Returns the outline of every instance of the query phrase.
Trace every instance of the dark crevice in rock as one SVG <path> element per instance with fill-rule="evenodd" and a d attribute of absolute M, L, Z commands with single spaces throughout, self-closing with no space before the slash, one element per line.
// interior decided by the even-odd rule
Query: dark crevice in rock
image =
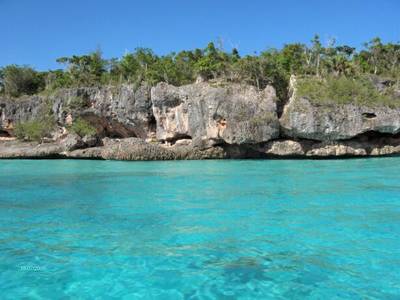
<path fill-rule="evenodd" d="M 174 145 L 177 141 L 182 140 L 192 140 L 192 137 L 190 135 L 182 134 L 178 134 L 176 135 L 172 138 L 166 139 L 165 142 L 167 142 L 171 144 L 172 145 Z"/>
<path fill-rule="evenodd" d="M 277 104 L 276 102 L 277 108 L 277 115 L 278 119 L 281 118 L 282 115 L 285 107 L 289 100 L 289 98 L 287 97 L 284 99 L 278 99 Z"/>
<path fill-rule="evenodd" d="M 156 130 L 157 124 L 156 119 L 153 114 L 149 117 L 148 126 L 150 132 L 155 132 Z"/>
<path fill-rule="evenodd" d="M 8 131 L 5 131 L 0 129 L 0 137 L 11 137 L 11 136 Z"/>
<path fill-rule="evenodd" d="M 384 133 L 373 131 L 367 131 L 354 137 L 350 139 L 342 140 L 338 140 L 341 141 L 356 141 L 367 142 L 371 142 L 383 139 L 400 139 L 400 133 L 394 134 L 388 133 Z"/>
<path fill-rule="evenodd" d="M 367 119 L 373 119 L 377 117 L 375 113 L 362 113 L 362 116 Z"/>
<path fill-rule="evenodd" d="M 284 129 L 281 127 L 280 126 L 279 136 L 278 138 L 269 140 L 269 141 L 284 140 L 288 140 L 286 139 L 297 141 L 305 141 L 315 143 L 321 142 L 321 140 L 314 139 L 308 138 L 293 137 L 293 136 L 286 134 L 285 133 Z"/>
<path fill-rule="evenodd" d="M 217 141 L 212 147 L 206 148 L 208 149 L 217 148 L 222 148 L 226 154 L 225 158 L 236 159 L 258 159 L 267 158 L 267 155 L 264 153 L 259 151 L 258 148 L 259 144 L 260 145 L 264 143 L 248 144 L 231 144 L 227 143 L 222 140 Z M 202 149 L 203 151 L 207 149 L 205 149 Z"/>

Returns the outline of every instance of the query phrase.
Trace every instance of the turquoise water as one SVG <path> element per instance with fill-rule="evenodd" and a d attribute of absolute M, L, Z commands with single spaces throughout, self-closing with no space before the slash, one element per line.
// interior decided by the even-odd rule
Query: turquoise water
<path fill-rule="evenodd" d="M 310 160 L 125 162 L 67 160 L 0 160 L 0 299 L 280 299 L 400 299 L 400 158 L 315 161 Z"/>

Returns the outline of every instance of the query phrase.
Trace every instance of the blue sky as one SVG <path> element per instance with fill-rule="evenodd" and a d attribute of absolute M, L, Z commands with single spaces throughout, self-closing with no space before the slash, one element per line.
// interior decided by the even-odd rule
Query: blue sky
<path fill-rule="evenodd" d="M 163 54 L 173 51 L 203 47 L 210 41 L 221 40 L 226 48 L 237 47 L 242 54 L 251 53 L 271 47 L 281 47 L 284 43 L 295 42 L 308 42 L 316 32 L 325 43 L 332 36 L 340 43 L 361 47 L 362 43 L 376 36 L 380 36 L 385 41 L 400 42 L 400 0 L 288 0 L 284 1 L 250 0 L 244 1 L 228 0 L 169 0 L 158 1 L 146 0 L 137 1 L 131 0 L 0 0 L 0 66 L 11 64 L 26 64 L 42 70 L 60 67 L 55 61 L 57 57 L 88 53 L 100 46 L 105 57 L 118 57 L 139 46 L 152 48 L 157 54 Z"/>

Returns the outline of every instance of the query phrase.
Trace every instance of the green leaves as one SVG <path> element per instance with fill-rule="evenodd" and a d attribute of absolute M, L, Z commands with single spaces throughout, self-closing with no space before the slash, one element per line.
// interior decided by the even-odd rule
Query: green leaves
<path fill-rule="evenodd" d="M 29 67 L 13 65 L 9 65 L 1 70 L 1 76 L 0 81 L 6 95 L 13 97 L 18 97 L 24 94 L 34 94 L 44 89 L 45 83 L 43 73 L 38 72 Z"/>
<path fill-rule="evenodd" d="M 306 97 L 315 103 L 320 104 L 346 104 L 355 103 L 361 105 L 371 106 L 371 107 L 384 105 L 385 106 L 394 107 L 399 105 L 397 101 L 392 96 L 379 93 L 373 85 L 370 79 L 362 77 L 354 78 L 348 78 L 344 76 L 337 77 L 329 76 L 323 79 L 319 79 L 314 77 L 307 77 L 298 79 L 297 89 L 299 97 Z"/>
<path fill-rule="evenodd" d="M 132 53 L 127 53 L 121 58 L 103 59 L 100 50 L 84 55 L 74 55 L 70 57 L 61 57 L 56 61 L 67 66 L 64 70 L 54 70 L 46 72 L 38 72 L 28 67 L 21 67 L 13 65 L 0 69 L 0 93 L 5 93 L 10 96 L 17 97 L 23 94 L 35 94 L 45 89 L 50 91 L 60 88 L 78 86 L 98 86 L 106 84 L 114 84 L 129 83 L 140 84 L 144 82 L 154 85 L 161 81 L 176 85 L 182 85 L 194 82 L 199 75 L 204 80 L 221 80 L 233 82 L 244 82 L 262 89 L 268 84 L 272 84 L 276 88 L 279 98 L 283 99 L 287 97 L 287 88 L 290 75 L 299 75 L 316 76 L 320 78 L 335 77 L 358 77 L 362 75 L 371 74 L 391 78 L 400 83 L 400 43 L 383 43 L 380 39 L 376 38 L 365 44 L 365 48 L 357 52 L 355 48 L 345 45 L 335 45 L 336 41 L 332 38 L 326 45 L 316 34 L 309 45 L 299 43 L 285 44 L 282 49 L 269 49 L 258 54 L 241 56 L 236 48 L 229 52 L 211 42 L 204 49 L 185 50 L 160 56 L 155 54 L 150 48 L 136 48 Z"/>
<path fill-rule="evenodd" d="M 78 119 L 74 121 L 72 125 L 71 124 L 70 129 L 81 137 L 88 136 L 94 136 L 97 132 L 96 128 L 90 124 L 90 123 L 85 120 L 81 118 L 78 118 Z"/>
<path fill-rule="evenodd" d="M 65 84 L 66 83 L 77 86 L 92 86 L 101 84 L 102 75 L 106 73 L 107 61 L 103 59 L 100 50 L 98 50 L 87 55 L 78 56 L 74 55 L 71 57 L 62 57 L 56 60 L 58 62 L 67 65 L 66 75 L 67 74 L 70 80 L 65 80 Z"/>
<path fill-rule="evenodd" d="M 46 116 L 36 120 L 32 120 L 16 124 L 14 131 L 15 135 L 18 139 L 32 141 L 39 141 L 43 138 L 49 136 L 55 125 L 54 119 L 50 116 Z"/>

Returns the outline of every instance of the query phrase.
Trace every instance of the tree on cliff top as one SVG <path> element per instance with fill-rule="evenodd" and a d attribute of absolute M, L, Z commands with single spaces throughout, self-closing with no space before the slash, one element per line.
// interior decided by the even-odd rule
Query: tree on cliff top
<path fill-rule="evenodd" d="M 101 82 L 102 76 L 106 71 L 106 67 L 107 61 L 102 58 L 102 55 L 100 49 L 87 55 L 78 56 L 74 55 L 71 57 L 62 57 L 56 60 L 58 62 L 67 65 L 67 73 L 71 78 L 71 82 L 72 82 L 78 85 L 87 86 L 97 85 Z"/>
<path fill-rule="evenodd" d="M 45 83 L 44 78 L 44 74 L 36 71 L 29 67 L 13 65 L 9 65 L 1 70 L 0 82 L 5 94 L 13 97 L 17 97 L 23 94 L 34 94 L 44 89 Z"/>
<path fill-rule="evenodd" d="M 240 55 L 238 50 L 233 48 L 231 52 L 225 51 L 211 42 L 203 49 L 185 50 L 160 56 L 156 55 L 151 49 L 143 48 L 138 48 L 119 59 L 114 58 L 107 60 L 102 58 L 100 50 L 84 55 L 58 58 L 58 62 L 67 66 L 65 70 L 53 70 L 46 72 L 37 72 L 31 68 L 12 65 L 1 69 L 0 76 L 0 92 L 13 96 L 36 93 L 45 88 L 51 90 L 65 87 L 78 86 L 93 86 L 107 84 L 133 83 L 138 84 L 146 82 L 152 85 L 162 81 L 175 85 L 180 85 L 193 83 L 199 75 L 205 80 L 219 79 L 232 82 L 244 82 L 262 89 L 268 84 L 273 84 L 281 98 L 286 97 L 289 78 L 293 74 L 298 75 L 315 76 L 322 80 L 331 77 L 341 77 L 358 78 L 372 76 L 377 76 L 389 78 L 400 84 L 400 43 L 383 43 L 378 37 L 365 44 L 363 49 L 358 51 L 354 48 L 347 45 L 337 45 L 333 39 L 325 46 L 316 34 L 309 45 L 299 43 L 287 44 L 281 49 L 269 49 L 258 54 Z"/>

